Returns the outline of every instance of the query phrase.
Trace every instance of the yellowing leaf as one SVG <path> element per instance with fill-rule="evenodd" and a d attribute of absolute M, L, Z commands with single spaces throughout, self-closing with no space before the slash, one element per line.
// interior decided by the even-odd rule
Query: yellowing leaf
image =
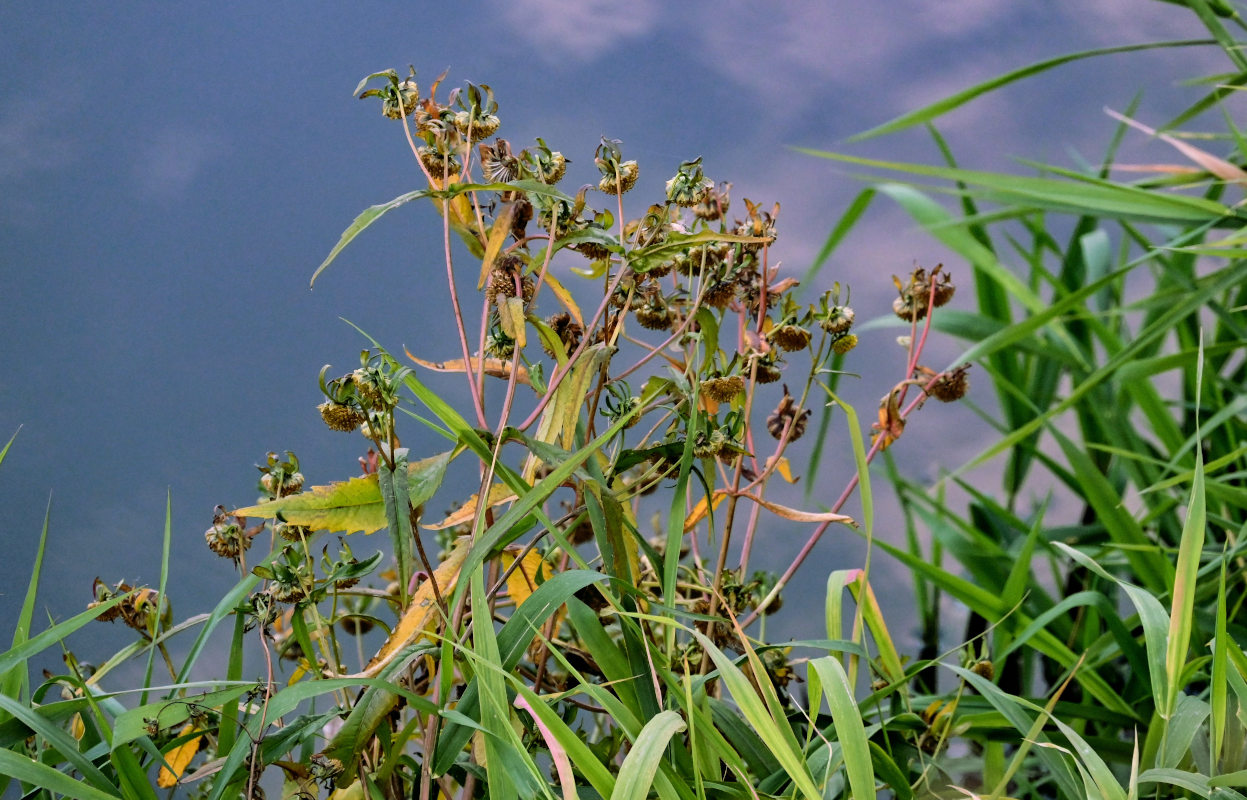
<path fill-rule="evenodd" d="M 795 484 L 798 478 L 794 477 L 791 471 L 791 466 L 787 457 L 780 457 L 778 461 L 775 465 L 775 470 L 788 484 Z"/>
<path fill-rule="evenodd" d="M 75 740 L 80 741 L 85 734 L 85 725 L 80 713 L 75 713 L 71 719 L 70 728 L 70 733 Z"/>
<path fill-rule="evenodd" d="M 461 537 L 445 560 L 436 568 L 432 577 L 423 581 L 417 589 L 406 611 L 383 645 L 360 673 L 346 677 L 356 678 L 376 676 L 397 657 L 403 649 L 415 643 L 437 624 L 440 613 L 433 587 L 435 581 L 442 598 L 446 598 L 455 588 L 461 567 L 471 548 L 471 540 L 467 537 Z"/>
<path fill-rule="evenodd" d="M 537 588 L 542 583 L 552 575 L 552 568 L 535 549 L 530 549 L 507 577 L 508 593 L 518 608 Z M 501 555 L 503 569 L 508 570 L 515 561 L 521 548 L 506 548 Z"/>
<path fill-rule="evenodd" d="M 526 343 L 526 332 L 524 308 L 524 300 L 520 297 L 507 297 L 504 303 L 499 304 L 498 309 L 501 326 L 505 334 L 515 341 L 517 347 L 522 349 Z"/>
<path fill-rule="evenodd" d="M 376 473 L 325 486 L 317 486 L 308 491 L 236 510 L 230 513 L 244 517 L 282 518 L 290 524 L 307 526 L 315 530 L 343 531 L 349 534 L 358 531 L 369 534 L 386 527 L 386 513 Z M 428 501 L 440 485 L 446 468 L 455 451 L 447 452 L 409 464 L 408 486 L 411 505 L 416 507 Z"/>
<path fill-rule="evenodd" d="M 703 496 L 686 519 L 684 525 L 684 532 L 687 533 L 695 527 L 702 519 L 706 517 L 712 506 L 716 510 L 724 498 L 728 496 L 728 491 L 723 489 L 714 491 L 712 502 L 708 502 L 708 498 Z"/>
<path fill-rule="evenodd" d="M 430 525 L 421 525 L 428 530 L 441 530 L 472 521 L 477 511 L 479 495 L 474 494 L 464 504 L 438 523 Z M 517 500 L 517 496 L 506 484 L 496 483 L 490 489 L 488 500 L 488 507 L 492 507 Z"/>
<path fill-rule="evenodd" d="M 171 788 L 175 786 L 199 748 L 202 737 L 194 737 L 170 751 L 165 757 L 168 766 L 161 766 L 157 780 L 157 785 L 161 788 Z M 193 724 L 187 723 L 179 732 L 179 737 L 192 733 L 196 730 Z"/>
<path fill-rule="evenodd" d="M 561 283 L 558 279 L 547 271 L 544 281 L 551 289 L 559 301 L 579 325 L 584 326 L 584 322 L 582 314 L 578 306 L 573 299 L 571 294 Z"/>
<path fill-rule="evenodd" d="M 484 288 L 489 273 L 493 268 L 494 263 L 507 237 L 511 231 L 515 207 L 515 203 L 508 203 L 497 217 L 490 230 L 489 237 L 482 261 L 482 267 L 477 289 L 480 290 Z"/>
<path fill-rule="evenodd" d="M 448 219 L 451 227 L 461 238 L 475 256 L 484 257 L 483 236 L 476 227 L 476 219 L 467 193 L 458 193 L 447 201 L 435 197 L 430 199 L 440 215 L 445 215 L 448 205 L 449 211 Z M 439 175 L 433 175 L 429 185 L 435 190 L 448 188 L 460 182 L 458 174 L 453 174 L 444 183 Z"/>
<path fill-rule="evenodd" d="M 513 367 L 512 362 L 506 360 L 494 358 L 487 358 L 483 360 L 477 357 L 471 357 L 467 363 L 474 372 L 479 369 L 486 375 L 505 379 L 510 377 Z M 454 359 L 441 362 L 435 362 L 424 360 L 405 350 L 407 357 L 417 364 L 433 371 L 459 373 L 466 372 L 464 359 Z M 521 365 L 515 370 L 517 383 L 531 387 L 531 382 L 527 368 Z"/>
<path fill-rule="evenodd" d="M 330 794 L 329 800 L 364 800 L 367 796 L 363 783 L 357 779 L 346 787 L 337 789 Z"/>

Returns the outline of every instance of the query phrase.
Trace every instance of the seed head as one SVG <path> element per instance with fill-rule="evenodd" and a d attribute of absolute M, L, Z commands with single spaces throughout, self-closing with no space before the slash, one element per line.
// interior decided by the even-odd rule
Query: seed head
<path fill-rule="evenodd" d="M 963 364 L 953 369 L 936 375 L 929 381 L 925 388 L 926 393 L 943 402 L 952 402 L 962 398 L 967 393 L 969 386 L 968 375 L 969 364 Z"/>
<path fill-rule="evenodd" d="M 855 315 L 853 309 L 848 306 L 835 306 L 828 310 L 827 314 L 819 320 L 820 327 L 829 334 L 837 335 L 847 333 L 853 325 Z"/>
<path fill-rule="evenodd" d="M 767 419 L 767 428 L 772 438 L 780 439 L 786 426 L 789 430 L 788 441 L 797 441 L 805 432 L 807 421 L 811 413 L 809 409 L 802 410 L 798 408 L 786 385 L 784 385 L 784 394 L 779 404 L 773 413 Z"/>
<path fill-rule="evenodd" d="M 210 550 L 222 558 L 237 559 L 241 553 L 246 551 L 251 546 L 251 539 L 240 525 L 223 521 L 213 524 L 205 533 L 205 538 Z"/>
<path fill-rule="evenodd" d="M 838 355 L 845 355 L 856 347 L 858 343 L 858 338 L 855 334 L 849 333 L 840 336 L 832 342 L 833 351 Z"/>
<path fill-rule="evenodd" d="M 723 309 L 730 305 L 736 294 L 736 286 L 733 281 L 716 280 L 706 288 L 702 299 L 704 304 L 719 309 Z"/>
<path fill-rule="evenodd" d="M 811 339 L 811 332 L 800 326 L 790 324 L 780 326 L 772 330 L 770 337 L 779 347 L 788 352 L 795 352 L 803 350 L 808 346 Z"/>
<path fill-rule="evenodd" d="M 323 420 L 328 427 L 332 430 L 344 432 L 352 432 L 366 419 L 365 415 L 358 409 L 351 405 L 327 401 L 317 406 Z"/>
<path fill-rule="evenodd" d="M 618 164 L 618 175 L 612 174 L 604 175 L 598 185 L 599 190 L 607 194 L 626 193 L 634 187 L 639 175 L 639 168 L 636 161 L 630 160 Z"/>
<path fill-rule="evenodd" d="M 730 375 L 728 376 L 717 376 L 700 382 L 701 391 L 717 402 L 729 402 L 744 390 L 744 379 L 738 375 Z"/>

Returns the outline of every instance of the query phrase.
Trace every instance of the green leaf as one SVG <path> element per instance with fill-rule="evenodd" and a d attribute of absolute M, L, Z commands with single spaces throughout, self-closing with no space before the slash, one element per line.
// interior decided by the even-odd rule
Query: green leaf
<path fill-rule="evenodd" d="M 54 625 L 38 634 L 14 646 L 0 656 L 0 674 L 6 674 L 16 666 L 21 664 L 46 648 L 59 643 L 71 634 L 119 604 L 129 596 L 122 594 L 96 607 L 80 613 L 61 623 Z"/>
<path fill-rule="evenodd" d="M 387 526 L 386 510 L 376 473 L 325 486 L 318 486 L 302 493 L 235 510 L 231 513 L 246 517 L 280 518 L 292 524 L 308 526 L 315 530 L 373 533 Z M 439 487 L 447 466 L 455 451 L 447 452 L 410 464 L 407 482 L 410 503 L 413 508 L 428 501 Z"/>
<path fill-rule="evenodd" d="M 772 716 L 767 707 L 743 672 L 704 635 L 694 630 L 694 635 L 712 659 L 725 686 L 745 717 L 770 749 L 798 791 L 808 800 L 822 800 L 822 794 L 818 789 L 808 769 L 808 764 L 801 754 L 787 718 Z"/>
<path fill-rule="evenodd" d="M 313 287 L 316 280 L 345 247 L 364 230 L 385 214 L 394 209 L 414 200 L 431 195 L 430 190 L 419 190 L 406 193 L 388 202 L 372 206 L 357 216 L 353 222 L 341 235 L 339 241 L 334 247 L 324 261 L 315 270 L 309 282 L 309 288 Z"/>
<path fill-rule="evenodd" d="M 875 797 L 875 777 L 864 725 L 843 667 L 838 660 L 828 655 L 810 662 L 810 666 L 819 674 L 842 751 L 853 800 L 867 800 Z M 810 708 L 811 714 L 816 717 L 818 709 Z"/>
<path fill-rule="evenodd" d="M 35 559 L 25 597 L 15 626 L 12 643 L 14 648 L 26 642 L 29 634 L 47 540 L 51 506 L 51 498 L 49 497 Z M 19 663 L 6 670 L 0 671 L 0 695 L 16 698 L 23 696 L 28 678 L 25 663 Z M 0 453 L 0 463 L 12 442 L 11 438 Z M 0 712 L 0 722 L 7 716 Z"/>
<path fill-rule="evenodd" d="M 667 710 L 650 719 L 642 729 L 620 768 L 619 775 L 610 800 L 644 800 L 648 795 L 666 747 L 671 737 L 686 728 L 686 724 L 676 711 Z"/>
<path fill-rule="evenodd" d="M 6 749 L 0 751 L 0 773 L 23 782 L 78 800 L 112 800 L 121 796 L 120 793 L 107 793 L 24 755 Z"/>
<path fill-rule="evenodd" d="M 864 166 L 962 183 L 969 187 L 979 187 L 967 191 L 1004 204 L 1016 204 L 1031 209 L 1046 209 L 1068 213 L 1159 223 L 1197 223 L 1214 222 L 1237 215 L 1235 211 L 1220 203 L 1205 198 L 1161 193 L 1134 186 L 1068 173 L 1069 180 L 986 172 L 862 158 L 823 151 L 801 148 L 802 152 L 819 157 Z M 1046 167 L 1048 171 L 1057 172 L 1056 168 Z"/>

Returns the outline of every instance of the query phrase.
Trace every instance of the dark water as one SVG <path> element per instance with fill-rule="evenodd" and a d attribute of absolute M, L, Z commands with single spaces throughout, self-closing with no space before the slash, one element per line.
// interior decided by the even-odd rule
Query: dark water
<path fill-rule="evenodd" d="M 325 431 L 317 415 L 316 373 L 325 362 L 349 369 L 365 344 L 339 317 L 351 319 L 395 351 L 406 344 L 430 360 L 453 357 L 436 214 L 423 205 L 398 211 L 359 239 L 309 293 L 309 275 L 359 210 L 421 185 L 398 128 L 349 92 L 368 72 L 415 63 L 422 87 L 449 65 L 448 87 L 468 79 L 491 84 L 498 94 L 503 135 L 520 148 L 539 135 L 574 161 L 569 186 L 593 179 L 592 150 L 601 135 L 619 138 L 643 171 L 630 214 L 653 202 L 680 160 L 702 155 L 708 176 L 734 182 L 733 197 L 783 205 L 775 255 L 800 276 L 859 185 L 841 169 L 787 149 L 794 144 L 912 162 L 938 158 L 922 131 L 848 146 L 844 137 L 994 75 L 1052 55 L 1088 48 L 1200 35 L 1188 13 L 1160 2 L 1049 3 L 1041 7 L 987 2 L 716 4 L 584 3 L 571 13 L 558 2 L 516 1 L 494 4 L 375 4 L 358 13 L 327 2 L 200 8 L 145 3 L 60 10 L 19 2 L 0 8 L 0 271 L 0 438 L 23 427 L 0 472 L 4 557 L 0 561 L 0 619 L 13 619 L 24 591 L 49 495 L 51 532 L 35 620 L 64 619 L 85 607 L 93 578 L 157 583 L 166 498 L 171 496 L 174 551 L 170 587 L 177 618 L 205 610 L 235 579 L 230 567 L 202 546 L 213 505 L 249 503 L 265 451 L 295 449 L 311 485 L 356 475 L 362 440 Z M 1181 106 L 1174 79 L 1218 71 L 1217 53 L 1185 49 L 1082 62 L 971 104 L 940 124 L 965 166 L 1002 169 L 1016 155 L 1067 165 L 1099 160 L 1112 128 L 1100 107 L 1122 108 L 1142 89 L 1138 118 L 1157 125 Z M 833 258 L 812 295 L 836 280 L 850 284 L 860 320 L 887 312 L 891 275 L 946 256 L 883 200 Z M 822 588 L 829 570 L 862 566 L 861 540 L 833 530 L 816 551 L 770 631 L 777 636 L 821 636 Z M 966 409 L 929 408 L 895 452 L 909 474 L 929 476 L 978 450 L 978 431 Z M 904 366 L 891 332 L 864 335 L 845 394 L 866 420 Z M 753 565 L 780 569 L 807 534 L 802 526 L 766 524 Z M 907 583 L 877 560 L 895 635 L 914 635 Z M 814 499 L 829 502 L 852 473 L 842 429 Z M 412 425 L 404 439 L 415 455 L 437 452 L 444 444 Z M 901 533 L 881 485 L 879 535 L 899 543 Z M 1161 162 L 1172 156 L 1135 138 L 1126 153 Z M 117 637 L 98 628 L 79 645 L 85 657 Z M 936 341 L 930 363 L 941 367 L 956 357 L 956 344 Z M 470 491 L 462 480 L 437 499 L 446 505 Z M 379 539 L 352 543 L 364 554 L 384 545 Z M 455 397 L 455 383 L 433 383 Z"/>

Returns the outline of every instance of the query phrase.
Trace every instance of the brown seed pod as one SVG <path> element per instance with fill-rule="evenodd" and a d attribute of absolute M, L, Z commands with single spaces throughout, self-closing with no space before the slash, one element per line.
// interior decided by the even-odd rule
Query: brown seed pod
<path fill-rule="evenodd" d="M 758 383 L 767 384 L 775 382 L 779 380 L 781 376 L 781 370 L 775 361 L 770 358 L 759 359 L 757 364 L 755 376 Z"/>
<path fill-rule="evenodd" d="M 735 296 L 736 290 L 735 284 L 730 281 L 716 280 L 707 287 L 702 298 L 704 304 L 719 309 L 724 309 L 731 303 Z"/>
<path fill-rule="evenodd" d="M 789 428 L 789 441 L 797 441 L 805 432 L 807 421 L 811 413 L 810 409 L 800 410 L 797 406 L 786 385 L 784 385 L 784 394 L 779 404 L 775 410 L 768 418 L 766 423 L 768 431 L 776 440 L 782 437 L 785 427 Z"/>
<path fill-rule="evenodd" d="M 237 559 L 241 553 L 250 548 L 251 538 L 241 526 L 235 523 L 219 522 L 212 525 L 205 533 L 205 539 L 210 550 L 222 558 Z"/>
<path fill-rule="evenodd" d="M 952 402 L 962 398 L 967 392 L 969 387 L 968 374 L 969 364 L 963 364 L 953 369 L 937 375 L 926 384 L 925 393 L 943 402 Z"/>
<path fill-rule="evenodd" d="M 552 316 L 546 321 L 562 342 L 567 353 L 571 354 L 580 343 L 583 336 L 583 329 L 581 325 L 573 320 L 569 313 L 563 312 Z M 551 357 L 555 356 L 554 352 L 543 342 L 541 348 Z"/>
<path fill-rule="evenodd" d="M 674 319 L 665 303 L 657 303 L 649 302 L 637 308 L 634 312 L 638 322 L 644 327 L 651 330 L 669 330 Z"/>

